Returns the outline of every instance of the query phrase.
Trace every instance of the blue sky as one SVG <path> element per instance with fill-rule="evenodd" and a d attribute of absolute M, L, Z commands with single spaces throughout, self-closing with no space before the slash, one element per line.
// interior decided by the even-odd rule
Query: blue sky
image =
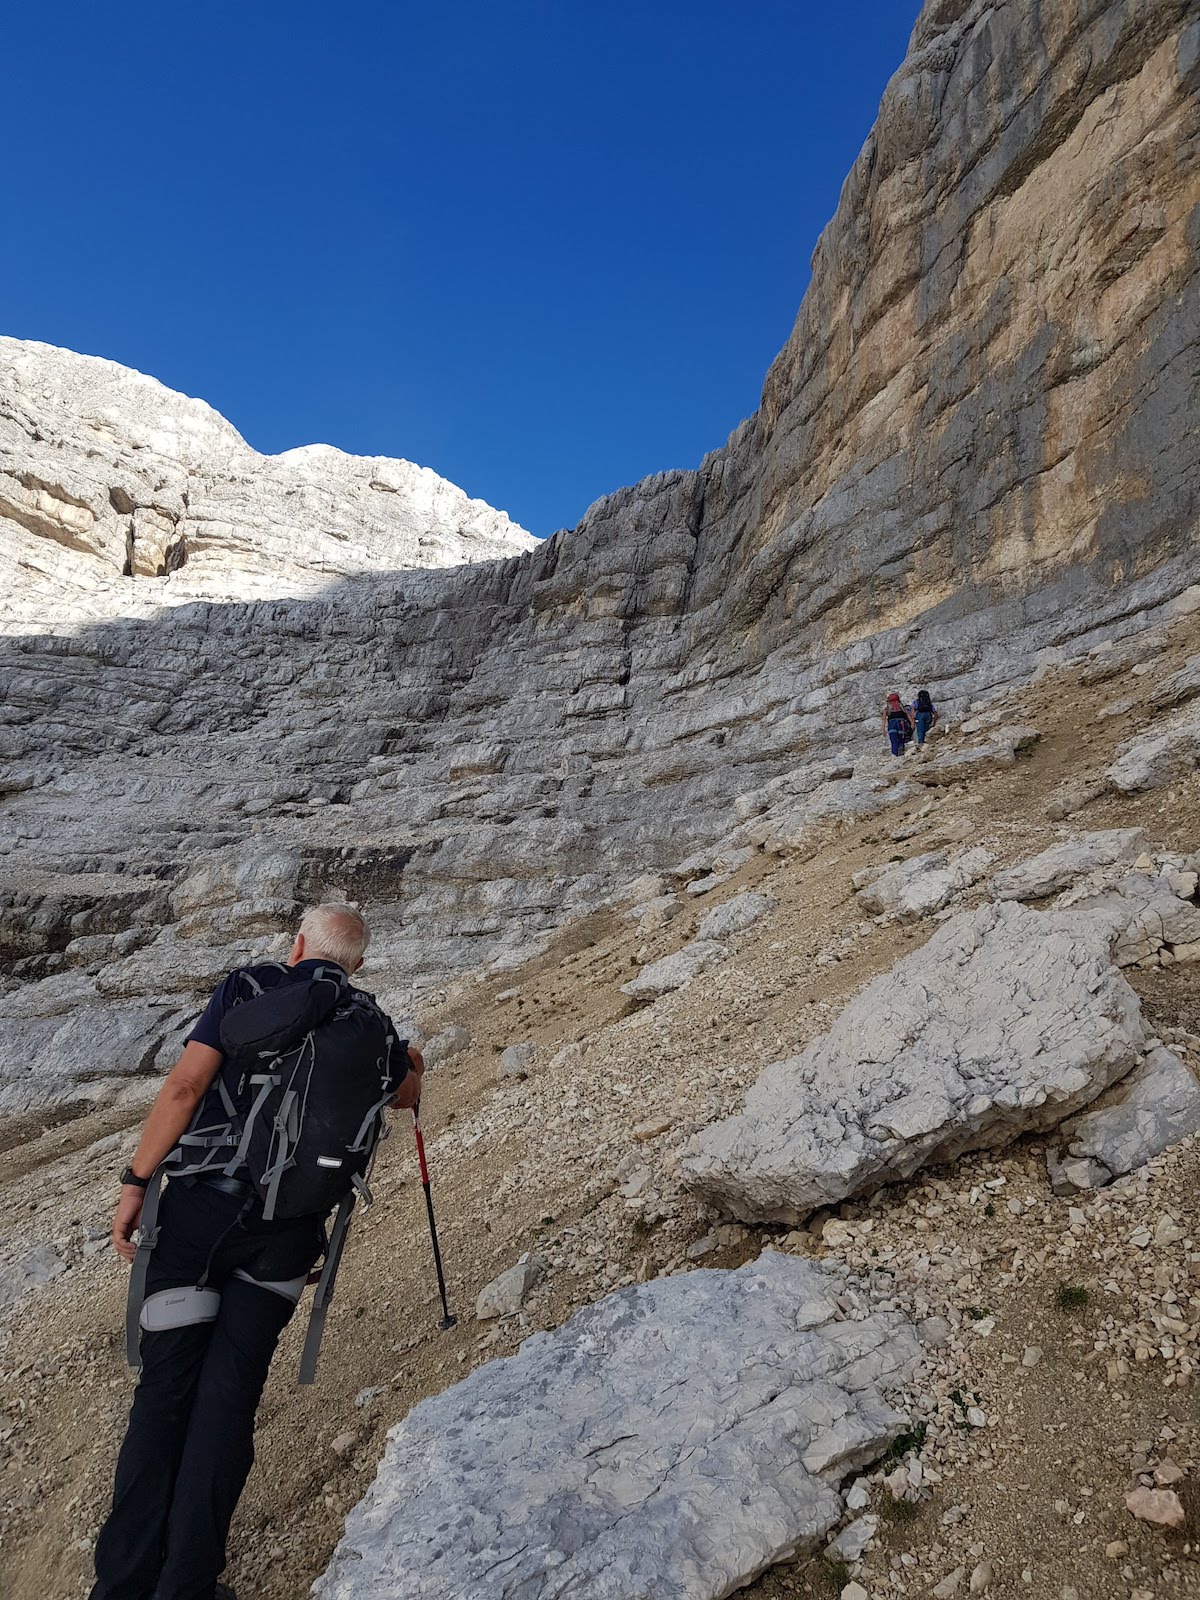
<path fill-rule="evenodd" d="M 202 3 L 64 1 L 8 10 L 0 129 L 5 155 L 5 247 L 0 252 L 0 331 L 112 357 L 210 401 L 264 452 L 316 441 L 419 461 L 501 508 L 540 536 L 576 522 L 593 498 L 659 469 L 693 465 L 756 406 L 766 367 L 788 334 L 808 278 L 809 257 L 910 35 L 917 0 L 862 0 L 854 9 L 812 0 L 445 0 L 437 5 L 394 0 L 206 0 Z"/>

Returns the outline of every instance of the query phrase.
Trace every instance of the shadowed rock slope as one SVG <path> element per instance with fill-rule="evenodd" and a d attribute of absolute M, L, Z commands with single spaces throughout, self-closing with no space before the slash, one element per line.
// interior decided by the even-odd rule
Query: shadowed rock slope
<path fill-rule="evenodd" d="M 280 932 L 299 900 L 332 889 L 369 899 L 380 932 L 370 970 L 389 1001 L 479 960 L 518 960 L 546 929 L 603 901 L 621 881 L 726 835 L 778 774 L 813 767 L 843 743 L 862 755 L 882 690 L 929 683 L 949 719 L 1039 670 L 1169 619 L 1200 572 L 1193 423 L 1200 384 L 1197 206 L 1200 201 L 1200 19 L 1189 0 L 1112 0 L 1103 4 L 928 3 L 815 256 L 812 284 L 755 415 L 695 471 L 666 473 L 598 502 L 577 529 L 524 554 L 447 573 L 397 572 L 340 578 L 314 599 L 201 602 L 65 628 L 55 606 L 39 624 L 18 610 L 3 642 L 3 874 L 0 937 L 21 994 L 9 1055 L 34 1062 L 58 1018 L 87 1016 L 89 1078 L 149 1064 L 170 1048 L 203 983 Z M 39 1104 L 37 1085 L 25 1084 L 15 1108 Z"/>

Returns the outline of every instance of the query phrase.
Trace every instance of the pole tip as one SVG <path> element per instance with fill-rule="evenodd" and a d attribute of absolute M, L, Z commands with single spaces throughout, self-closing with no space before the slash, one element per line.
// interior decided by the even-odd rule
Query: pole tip
<path fill-rule="evenodd" d="M 457 1325 L 457 1316 L 448 1313 L 439 1323 L 439 1327 L 443 1332 L 451 1329 Z"/>

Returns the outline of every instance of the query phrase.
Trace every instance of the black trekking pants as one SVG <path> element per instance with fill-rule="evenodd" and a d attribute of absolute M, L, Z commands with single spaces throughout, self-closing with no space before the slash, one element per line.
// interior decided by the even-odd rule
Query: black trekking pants
<path fill-rule="evenodd" d="M 216 1581 L 226 1563 L 226 1541 L 233 1514 L 252 1464 L 254 1418 L 277 1342 L 295 1307 L 287 1295 L 261 1285 L 297 1279 L 309 1271 L 324 1248 L 320 1221 L 312 1218 L 266 1224 L 254 1213 L 245 1216 L 241 1200 L 206 1185 L 181 1180 L 169 1185 L 162 1199 L 159 1240 L 150 1261 L 146 1294 L 204 1283 L 221 1294 L 216 1320 L 141 1334 L 142 1369 L 117 1467 L 112 1511 L 99 1536 L 95 1554 L 97 1580 L 89 1600 L 213 1600 Z"/>

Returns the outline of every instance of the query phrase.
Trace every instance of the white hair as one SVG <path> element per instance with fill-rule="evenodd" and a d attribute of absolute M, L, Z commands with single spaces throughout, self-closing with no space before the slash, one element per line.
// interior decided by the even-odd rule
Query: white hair
<path fill-rule="evenodd" d="M 353 971 L 366 950 L 369 942 L 369 929 L 361 912 L 349 903 L 333 902 L 310 907 L 304 914 L 299 929 L 305 940 L 305 959 L 322 958 L 339 965 L 348 973 Z"/>

